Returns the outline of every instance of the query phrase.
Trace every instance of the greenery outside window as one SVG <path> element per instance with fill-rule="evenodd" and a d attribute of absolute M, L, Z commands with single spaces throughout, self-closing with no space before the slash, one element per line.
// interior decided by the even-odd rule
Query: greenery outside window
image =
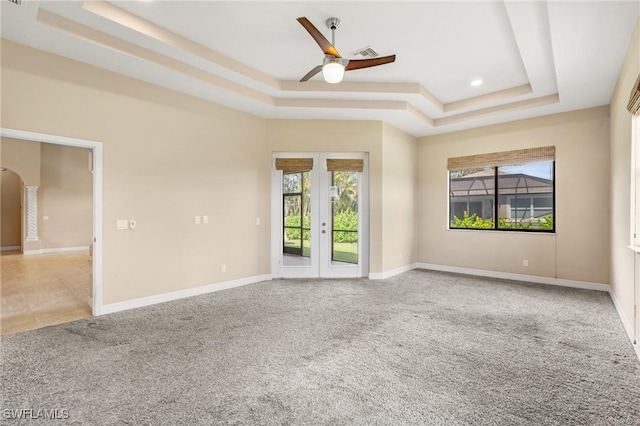
<path fill-rule="evenodd" d="M 292 254 L 300 256 L 310 257 L 310 188 L 310 172 L 289 172 L 283 174 L 283 227 L 284 231 L 283 248 L 283 253 Z"/>
<path fill-rule="evenodd" d="M 549 147 L 449 159 L 449 229 L 512 230 L 538 232 L 555 232 L 555 149 Z"/>

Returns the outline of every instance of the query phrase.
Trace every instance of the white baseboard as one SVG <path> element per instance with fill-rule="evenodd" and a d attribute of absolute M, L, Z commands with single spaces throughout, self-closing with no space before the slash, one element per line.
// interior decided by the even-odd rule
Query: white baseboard
<path fill-rule="evenodd" d="M 380 273 L 369 273 L 369 279 L 374 280 L 386 279 L 399 274 L 412 270 L 416 268 L 416 264 L 409 264 L 395 269 Z"/>
<path fill-rule="evenodd" d="M 612 289 L 609 293 L 612 300 L 622 323 L 627 334 L 629 338 L 633 341 L 634 336 L 633 335 L 633 329 L 631 325 L 624 314 L 622 307 L 613 290 Z"/>
<path fill-rule="evenodd" d="M 77 246 L 79 247 L 74 247 L 54 248 L 44 249 L 30 250 L 24 251 L 24 255 L 48 254 L 53 253 L 71 252 L 84 251 L 88 251 L 90 246 Z"/>
<path fill-rule="evenodd" d="M 570 280 L 548 277 L 544 277 L 495 271 L 483 270 L 443 265 L 424 263 L 417 263 L 415 268 L 472 275 L 494 278 L 511 280 L 568 287 L 583 289 L 609 292 L 611 287 L 607 284 Z"/>
<path fill-rule="evenodd" d="M 610 290 L 609 293 L 625 331 L 632 344 L 638 358 L 640 361 L 640 343 L 634 343 L 634 336 L 633 329 L 631 323 L 627 319 L 625 315 L 621 305 L 613 290 Z"/>
<path fill-rule="evenodd" d="M 273 279 L 269 273 L 264 275 L 254 276 L 231 281 L 222 282 L 213 284 L 151 296 L 120 302 L 104 305 L 100 308 L 100 315 L 118 312 L 152 305 L 181 299 L 196 296 L 228 289 L 257 283 Z"/>
<path fill-rule="evenodd" d="M 21 248 L 21 246 L 2 246 L 4 247 L 0 247 L 0 251 L 7 251 L 20 250 Z"/>

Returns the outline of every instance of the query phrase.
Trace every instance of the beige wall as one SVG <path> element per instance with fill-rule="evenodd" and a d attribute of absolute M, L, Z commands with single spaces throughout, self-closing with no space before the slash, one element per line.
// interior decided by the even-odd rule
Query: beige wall
<path fill-rule="evenodd" d="M 609 274 L 609 190 L 609 107 L 596 108 L 514 122 L 420 139 L 418 146 L 418 210 L 419 248 L 418 261 L 435 264 L 608 284 Z M 448 230 L 448 183 L 447 158 L 452 157 L 544 146 L 556 146 L 556 235 L 468 230 Z M 525 259 L 529 261 L 529 267 L 522 266 Z"/>
<path fill-rule="evenodd" d="M 633 323 L 634 288 L 633 253 L 627 247 L 630 243 L 631 201 L 631 135 L 632 117 L 626 108 L 633 84 L 640 73 L 640 20 L 633 36 L 610 103 L 610 135 L 611 143 L 610 147 L 611 175 L 610 187 L 611 233 L 611 266 L 610 283 L 614 293 L 620 304 L 629 325 Z"/>
<path fill-rule="evenodd" d="M 40 143 L 36 142 L 18 140 L 10 138 L 0 138 L 0 162 L 3 167 L 15 171 L 23 180 L 25 186 L 39 186 L 41 177 L 40 175 L 41 153 Z M 4 122 L 2 127 L 8 127 Z M 5 90 L 4 85 L 1 89 Z"/>
<path fill-rule="evenodd" d="M 416 220 L 417 206 L 417 139 L 388 124 L 384 123 L 382 139 L 382 234 L 383 261 L 382 270 L 386 272 L 409 265 L 415 261 L 417 256 Z"/>
<path fill-rule="evenodd" d="M 38 229 L 42 249 L 65 248 L 90 246 L 92 238 L 92 191 L 93 177 L 89 168 L 88 156 L 90 152 L 86 149 L 42 143 L 41 148 L 41 185 L 38 191 L 38 200 L 39 222 Z"/>
<path fill-rule="evenodd" d="M 2 45 L 2 104 L 12 106 L 1 110 L 3 127 L 97 141 L 103 143 L 103 298 L 105 304 L 269 273 L 269 219 L 269 154 L 265 143 L 266 120 L 93 67 L 3 40 Z M 117 219 L 136 219 L 136 230 L 117 231 Z M 194 215 L 209 215 L 209 224 L 194 225 Z M 220 273 L 220 264 L 226 264 L 227 273 Z M 256 217 L 263 218 L 261 226 L 254 225 Z"/>
<path fill-rule="evenodd" d="M 21 202 L 22 181 L 19 175 L 8 169 L 1 172 L 0 177 L 1 184 L 0 193 L 1 198 L 0 203 L 0 215 L 1 227 L 0 231 L 2 247 L 21 247 Z"/>

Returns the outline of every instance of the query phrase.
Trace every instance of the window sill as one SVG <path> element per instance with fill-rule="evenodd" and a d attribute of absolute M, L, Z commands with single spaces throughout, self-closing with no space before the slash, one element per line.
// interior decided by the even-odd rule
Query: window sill
<path fill-rule="evenodd" d="M 470 232 L 491 233 L 514 234 L 544 235 L 550 235 L 555 236 L 557 232 L 543 231 L 531 231 L 512 229 L 488 229 L 466 228 L 447 228 L 447 231 L 460 232 Z M 640 247 L 638 247 L 639 252 L 640 254 Z"/>
<path fill-rule="evenodd" d="M 627 247 L 636 253 L 640 253 L 640 246 L 636 246 L 631 245 L 627 246 Z"/>

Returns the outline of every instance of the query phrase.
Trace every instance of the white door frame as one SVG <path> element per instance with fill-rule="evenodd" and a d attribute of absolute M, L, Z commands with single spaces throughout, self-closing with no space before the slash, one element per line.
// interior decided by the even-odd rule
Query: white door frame
<path fill-rule="evenodd" d="M 272 277 L 277 278 L 291 275 L 283 273 L 282 235 L 284 231 L 282 221 L 282 172 L 275 169 L 275 158 L 314 158 L 314 167 L 312 171 L 312 192 L 320 191 L 321 179 L 317 178 L 322 172 L 326 172 L 326 158 L 362 158 L 364 162 L 364 173 L 360 174 L 359 183 L 359 210 L 360 214 L 358 248 L 359 261 L 357 267 L 357 277 L 368 276 L 369 270 L 369 208 L 368 154 L 360 152 L 273 152 L 271 163 L 271 267 Z M 353 267 L 330 266 L 330 262 L 322 267 L 319 259 L 311 266 L 287 267 L 287 272 L 292 272 L 294 276 L 299 278 L 334 277 L 343 277 L 340 269 L 353 271 Z M 316 220 L 312 220 L 311 245 L 311 254 L 320 253 L 320 238 L 327 238 L 327 235 L 321 236 L 320 227 Z M 311 208 L 312 218 L 319 218 L 322 208 L 321 201 L 312 203 Z M 318 195 L 317 200 L 321 200 Z"/>
<path fill-rule="evenodd" d="M 631 246 L 633 249 L 634 262 L 633 263 L 634 270 L 633 279 L 634 283 L 633 296 L 633 308 L 632 341 L 640 358 L 640 279 L 638 269 L 640 265 L 638 262 L 640 239 L 640 178 L 640 116 L 632 115 L 631 134 L 631 143 L 632 159 L 633 163 L 631 169 L 632 174 L 631 179 L 631 198 L 633 205 L 630 215 L 632 219 L 630 228 L 631 232 Z"/>
<path fill-rule="evenodd" d="M 61 136 L 26 131 L 6 128 L 0 128 L 0 136 L 9 138 L 74 147 L 90 149 L 92 151 L 93 165 L 93 254 L 92 271 L 93 275 L 92 294 L 92 314 L 95 316 L 101 315 L 102 305 L 102 144 L 98 142 Z"/>

